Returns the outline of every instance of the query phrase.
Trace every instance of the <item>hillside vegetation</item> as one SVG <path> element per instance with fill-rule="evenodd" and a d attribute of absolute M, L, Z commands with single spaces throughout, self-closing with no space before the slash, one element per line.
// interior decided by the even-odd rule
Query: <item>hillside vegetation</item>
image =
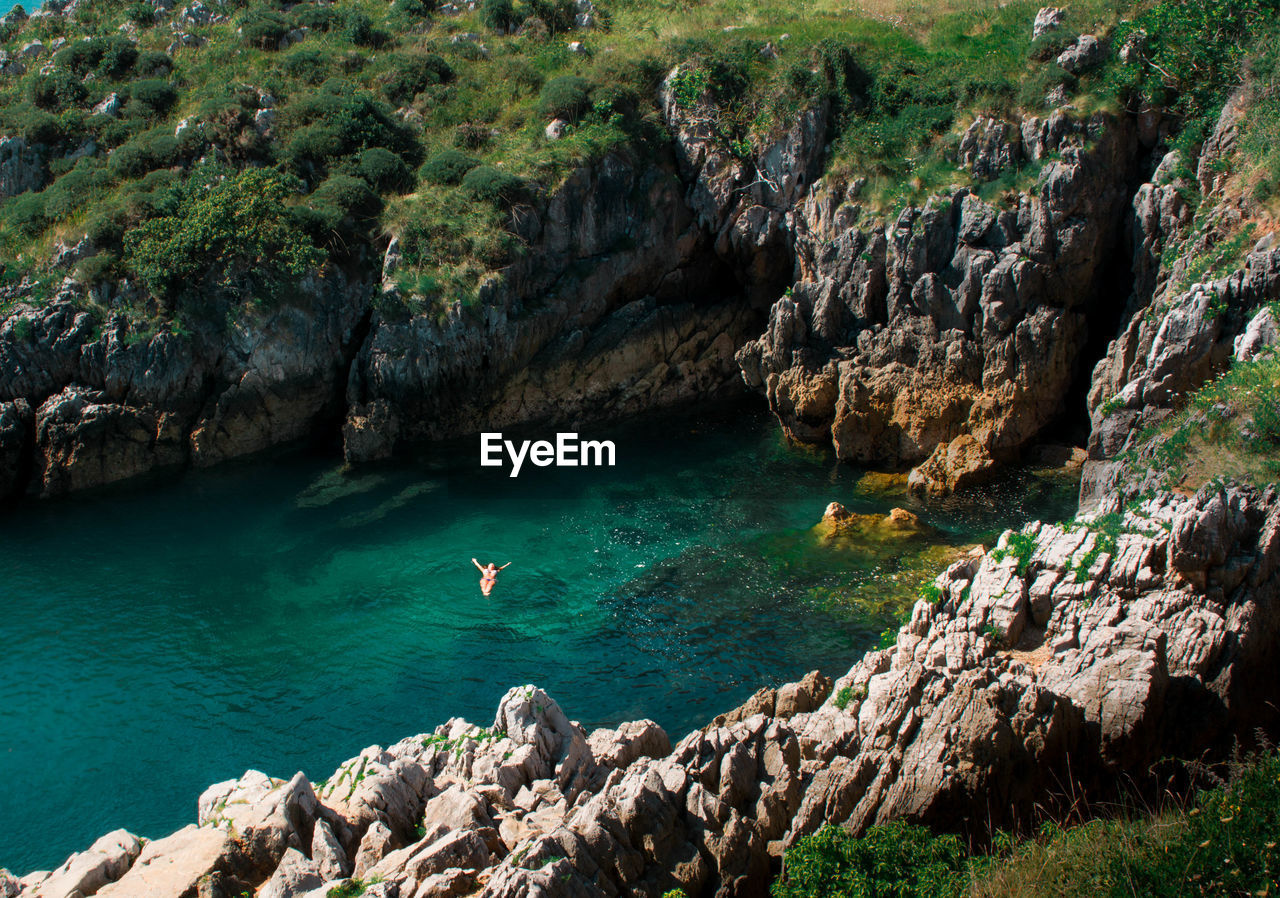
<path fill-rule="evenodd" d="M 874 826 L 860 839 L 831 826 L 803 839 L 786 854 L 785 876 L 773 885 L 773 898 L 997 898 L 1050 898 L 1054 896 L 1164 896 L 1175 898 L 1272 895 L 1280 883 L 1280 758 L 1271 753 L 1234 764 L 1227 779 L 1184 804 L 1174 803 L 1159 813 L 1133 810 L 1068 826 L 1047 822 L 1035 837 L 1020 840 L 1001 834 L 989 851 L 970 855 L 959 839 L 900 822 Z"/>
<path fill-rule="evenodd" d="M 1063 27 L 1033 42 L 1030 25 L 1039 3 L 865 3 L 849 8 L 830 0 L 678 3 L 661 0 L 483 0 L 474 8 L 428 0 L 301 2 L 83 0 L 67 15 L 8 16 L 0 32 L 7 58 L 0 76 L 0 130 L 37 152 L 46 183 L 3 202 L 0 247 L 7 303 L 46 299 L 68 272 L 87 285 L 108 284 L 95 300 L 167 327 L 209 311 L 208 297 L 219 290 L 260 303 L 287 298 L 305 272 L 330 265 L 374 271 L 390 235 L 401 240 L 400 296 L 415 306 L 474 300 L 477 284 L 527 249 L 518 224 L 573 167 L 615 151 L 661 162 L 669 144 L 659 107 L 658 87 L 678 64 L 672 90 L 681 105 L 712 97 L 727 111 L 718 130 L 727 147 L 743 156 L 786 127 L 800 108 L 827 101 L 834 112 L 828 166 L 869 180 L 872 206 L 886 212 L 964 177 L 954 161 L 959 133 L 976 114 L 1046 113 L 1046 94 L 1062 84 L 1081 109 L 1157 103 L 1205 119 L 1231 86 L 1245 38 L 1274 1 L 1133 4 L 1091 0 L 1070 5 Z M 1056 54 L 1084 31 L 1106 36 L 1106 63 L 1077 78 L 1056 65 Z M 1149 50 L 1122 63 L 1116 45 L 1136 28 L 1148 35 Z M 1035 177 L 1016 170 L 988 189 L 998 192 Z M 553 118 L 565 123 L 559 140 L 545 133 Z"/>

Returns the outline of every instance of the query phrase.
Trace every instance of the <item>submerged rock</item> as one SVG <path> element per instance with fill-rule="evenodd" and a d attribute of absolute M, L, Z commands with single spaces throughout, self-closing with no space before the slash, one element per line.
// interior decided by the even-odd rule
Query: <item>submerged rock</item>
<path fill-rule="evenodd" d="M 842 538 L 875 537 L 892 538 L 904 536 L 916 537 L 932 533 L 933 529 L 921 521 L 914 513 L 902 508 L 893 508 L 888 515 L 851 513 L 836 501 L 827 506 L 822 519 L 814 529 L 826 540 L 837 540 Z"/>

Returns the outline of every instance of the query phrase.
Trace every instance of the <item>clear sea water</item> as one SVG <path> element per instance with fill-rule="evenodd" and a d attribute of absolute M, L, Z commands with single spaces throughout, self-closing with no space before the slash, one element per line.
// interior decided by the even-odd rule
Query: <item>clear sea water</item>
<path fill-rule="evenodd" d="M 431 730 L 453 715 L 487 726 L 502 695 L 512 685 L 538 683 L 589 728 L 650 716 L 677 738 L 766 685 L 787 681 L 813 668 L 843 674 L 891 620 L 877 603 L 832 603 L 832 595 L 881 595 L 926 544 L 832 548 L 810 530 L 832 499 L 865 513 L 905 504 L 940 530 L 929 542 L 961 544 L 1032 517 L 1062 518 L 1073 509 L 1071 486 L 1020 475 L 969 499 L 926 508 L 858 489 L 859 472 L 821 451 L 787 446 L 771 419 L 754 407 L 709 416 L 650 419 L 630 428 L 584 434 L 617 442 L 617 467 L 553 471 L 527 468 L 516 481 L 478 466 L 476 444 L 439 448 L 419 459 L 346 473 L 331 458 L 293 452 L 153 483 L 42 503 L 29 502 L 0 511 L 0 863 L 18 872 L 50 867 L 117 826 L 154 839 L 194 820 L 196 799 L 205 786 L 254 768 L 285 777 L 300 769 L 317 781 L 364 747 Z M 471 557 L 511 563 L 488 600 L 479 593 Z"/>

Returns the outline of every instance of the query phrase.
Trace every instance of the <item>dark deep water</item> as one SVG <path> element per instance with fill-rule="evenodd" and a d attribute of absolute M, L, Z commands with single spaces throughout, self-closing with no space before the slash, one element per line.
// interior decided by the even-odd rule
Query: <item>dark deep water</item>
<path fill-rule="evenodd" d="M 317 781 L 368 744 L 387 744 L 460 715 L 487 726 L 502 695 L 512 685 L 536 682 L 589 728 L 650 716 L 677 738 L 765 685 L 790 680 L 813 668 L 843 674 L 891 620 L 873 600 L 931 544 L 963 544 L 1034 517 L 1058 520 L 1075 510 L 1072 486 L 1014 475 L 978 495 L 929 508 L 855 489 L 861 472 L 818 450 L 787 447 L 771 418 L 754 409 L 723 413 L 715 420 L 666 417 L 588 436 L 615 440 L 619 466 L 554 472 L 526 467 L 518 480 L 478 469 L 475 443 L 433 452 L 432 458 L 344 474 L 331 460 L 293 453 L 188 475 L 179 480 L 5 509 L 0 520 L 0 864 L 20 873 L 52 866 L 117 826 L 154 838 L 195 820 L 196 799 L 205 786 L 255 768 L 283 777 L 301 769 Z M 904 504 L 939 529 L 928 541 L 855 550 L 826 547 L 810 530 L 832 499 L 866 513 Z M 480 595 L 471 557 L 513 562 L 489 600 Z"/>

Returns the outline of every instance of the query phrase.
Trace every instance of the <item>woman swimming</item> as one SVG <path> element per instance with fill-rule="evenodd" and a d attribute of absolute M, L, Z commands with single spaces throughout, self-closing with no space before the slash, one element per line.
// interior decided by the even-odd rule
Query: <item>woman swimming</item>
<path fill-rule="evenodd" d="M 481 572 L 482 576 L 480 582 L 480 587 L 484 596 L 489 596 L 492 589 L 496 582 L 496 577 L 498 572 L 511 565 L 511 561 L 498 568 L 492 562 L 485 566 L 480 565 L 477 559 L 473 558 L 472 562 Z"/>

